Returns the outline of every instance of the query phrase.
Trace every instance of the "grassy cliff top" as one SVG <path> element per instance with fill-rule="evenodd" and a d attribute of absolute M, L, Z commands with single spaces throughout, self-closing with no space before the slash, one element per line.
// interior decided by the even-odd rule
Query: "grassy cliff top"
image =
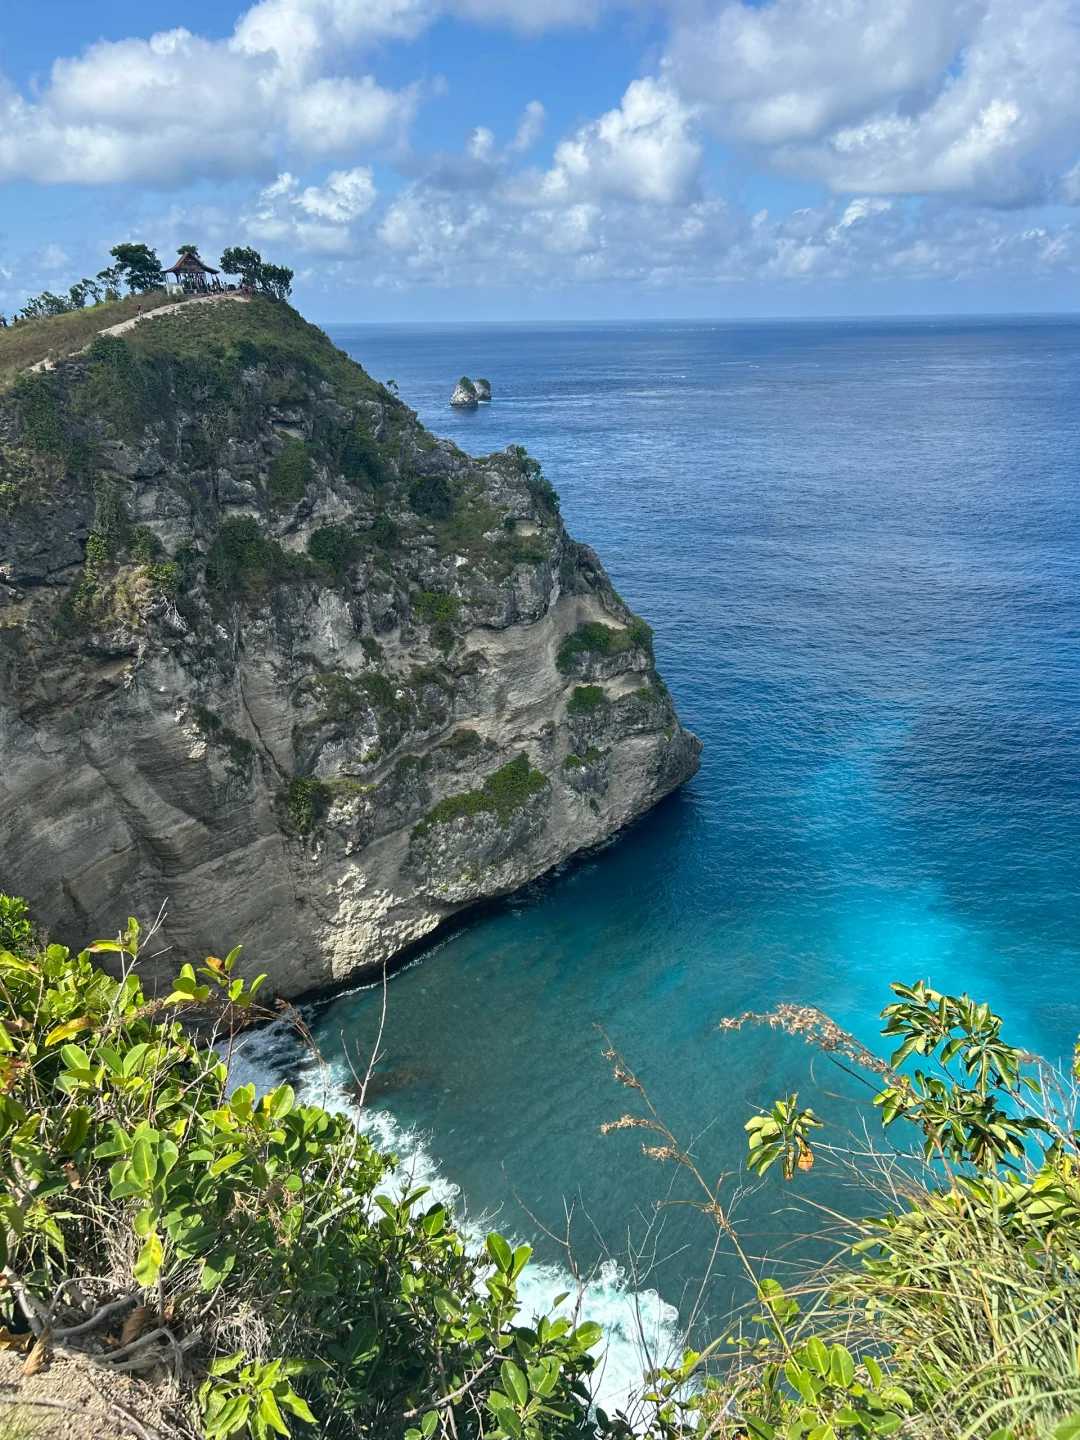
<path fill-rule="evenodd" d="M 116 301 L 107 302 L 43 319 L 22 321 L 0 330 L 0 389 L 9 385 L 19 373 L 44 360 L 65 358 L 86 346 L 103 330 L 173 302 L 173 298 L 163 291 L 139 295 L 130 295 Z"/>
<path fill-rule="evenodd" d="M 121 336 L 141 357 L 197 366 L 212 360 L 255 364 L 264 361 L 292 364 L 346 391 L 350 399 L 370 396 L 382 390 L 320 330 L 286 303 L 258 297 L 244 301 L 234 294 L 178 301 L 162 292 L 151 292 L 36 321 L 25 321 L 0 332 L 0 391 L 45 359 L 55 364 L 90 347 L 98 337 L 126 324 Z"/>

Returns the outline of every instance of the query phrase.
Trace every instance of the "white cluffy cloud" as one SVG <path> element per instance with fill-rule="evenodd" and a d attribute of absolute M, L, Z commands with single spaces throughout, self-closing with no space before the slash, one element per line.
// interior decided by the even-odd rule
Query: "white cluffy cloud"
<path fill-rule="evenodd" d="M 0 82 L 0 180 L 24 177 L 46 182 L 105 183 L 124 180 L 173 186 L 201 176 L 256 174 L 271 168 L 276 151 L 283 147 L 302 156 L 327 155 L 389 140 L 406 126 L 415 104 L 415 92 L 385 90 L 371 77 L 318 77 L 307 73 L 319 55 L 301 45 L 288 65 L 279 63 L 275 53 L 255 53 L 232 41 L 208 41 L 181 27 L 140 40 L 96 43 L 76 59 L 57 60 L 41 98 L 32 102 Z"/>
<path fill-rule="evenodd" d="M 1074 81 L 1080 64 L 1080 4 L 1075 0 L 822 0 L 776 0 L 759 7 L 726 0 L 709 18 L 694 10 L 674 24 L 664 70 L 678 91 L 700 107 L 721 137 L 755 148 L 787 173 L 823 181 L 835 191 L 886 194 L 947 194 L 992 204 L 1021 205 L 1046 197 L 1080 150 L 1080 89 Z"/>
<path fill-rule="evenodd" d="M 330 172 L 321 185 L 302 186 L 296 176 L 285 171 L 259 193 L 256 203 L 242 219 L 245 233 L 258 242 L 285 242 L 302 251 L 332 254 L 349 252 L 354 240 L 353 224 L 370 210 L 376 201 L 377 193 L 372 172 L 369 166 Z"/>
<path fill-rule="evenodd" d="M 483 0 L 310 0 L 260 0 L 240 16 L 230 37 L 213 41 L 181 26 L 141 38 L 96 42 L 76 57 L 57 59 L 41 94 L 23 95 L 0 75 L 0 180 L 24 178 L 40 182 L 93 184 L 126 181 L 177 186 L 197 178 L 268 174 L 281 157 L 355 156 L 355 149 L 399 140 L 416 106 L 417 88 L 384 89 L 372 75 L 351 74 L 351 58 L 383 43 L 412 39 L 444 13 L 531 30 L 592 23 L 608 0 Z M 520 137 L 524 149 L 537 134 L 542 106 Z"/>
<path fill-rule="evenodd" d="M 1027 225 L 1012 215 L 953 205 L 928 206 L 864 196 L 775 215 L 763 210 L 750 216 L 716 199 L 697 199 L 680 206 L 632 200 L 550 202 L 538 188 L 527 201 L 521 192 L 449 193 L 418 183 L 394 200 L 377 221 L 355 273 L 346 262 L 336 279 L 405 290 L 420 286 L 542 289 L 582 283 L 620 283 L 655 290 L 751 283 L 813 285 L 857 279 L 862 282 L 908 280 L 960 281 L 1015 274 L 1026 279 L 1080 274 L 1080 227 Z"/>
<path fill-rule="evenodd" d="M 675 204 L 691 198 L 697 189 L 702 147 L 693 132 L 694 113 L 668 85 L 648 77 L 631 82 L 618 106 L 585 125 L 556 148 L 553 166 L 542 178 L 542 192 L 547 201 L 593 200 L 606 196 L 663 204 Z"/>

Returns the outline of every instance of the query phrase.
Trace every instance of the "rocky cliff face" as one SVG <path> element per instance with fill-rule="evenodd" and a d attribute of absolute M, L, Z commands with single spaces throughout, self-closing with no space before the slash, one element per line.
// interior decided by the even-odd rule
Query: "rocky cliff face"
<path fill-rule="evenodd" d="M 249 969 L 266 969 L 280 992 L 295 994 L 381 963 L 475 901 L 507 893 L 626 824 L 697 770 L 699 741 L 682 729 L 653 663 L 649 630 L 617 597 L 595 553 L 568 537 L 540 467 L 518 448 L 476 460 L 425 432 L 411 412 L 286 306 L 254 301 L 200 306 L 150 318 L 0 395 L 0 884 L 25 896 L 59 933 L 110 933 L 128 913 L 151 914 L 168 904 L 162 942 L 187 955 L 243 942 Z"/>

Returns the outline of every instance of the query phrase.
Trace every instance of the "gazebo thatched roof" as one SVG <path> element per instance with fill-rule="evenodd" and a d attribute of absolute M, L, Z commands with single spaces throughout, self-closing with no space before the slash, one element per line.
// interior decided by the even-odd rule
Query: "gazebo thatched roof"
<path fill-rule="evenodd" d="M 218 275 L 219 271 L 205 264 L 196 253 L 185 252 L 174 265 L 165 269 L 163 273 L 176 275 L 187 274 L 203 274 Z"/>

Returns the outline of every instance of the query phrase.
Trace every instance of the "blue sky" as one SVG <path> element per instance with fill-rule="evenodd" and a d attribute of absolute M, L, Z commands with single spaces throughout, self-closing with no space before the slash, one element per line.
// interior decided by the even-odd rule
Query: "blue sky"
<path fill-rule="evenodd" d="M 110 244 L 144 238 L 164 255 L 192 239 L 212 258 L 228 243 L 250 243 L 297 270 L 297 303 L 321 321 L 795 315 L 1080 309 L 1080 0 L 563 0 L 193 0 L 181 7 L 117 0 L 20 0 L 0 14 L 0 310 L 15 310 L 31 290 L 62 287 L 104 265 Z"/>

